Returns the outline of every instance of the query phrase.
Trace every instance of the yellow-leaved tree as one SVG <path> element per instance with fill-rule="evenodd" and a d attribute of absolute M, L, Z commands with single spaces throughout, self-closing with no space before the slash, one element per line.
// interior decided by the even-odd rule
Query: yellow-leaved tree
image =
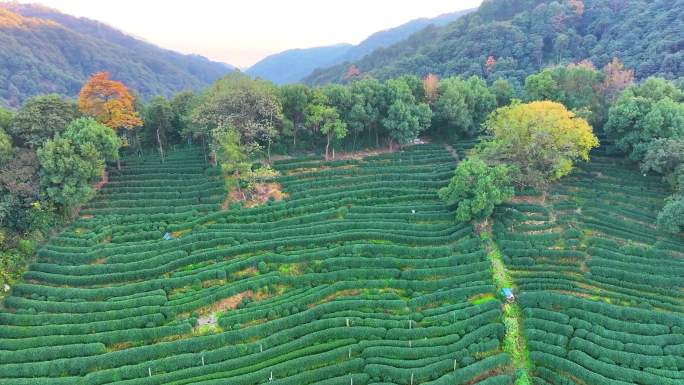
<path fill-rule="evenodd" d="M 588 161 L 590 149 L 598 146 L 599 142 L 592 129 L 585 119 L 578 117 L 559 103 L 548 101 L 537 101 L 525 104 L 515 103 L 509 106 L 500 108 L 490 115 L 484 126 L 492 138 L 481 144 L 478 150 L 480 157 L 489 164 L 505 164 L 514 167 L 514 179 L 517 185 L 543 188 L 549 183 L 555 181 L 568 174 L 577 160 Z"/>

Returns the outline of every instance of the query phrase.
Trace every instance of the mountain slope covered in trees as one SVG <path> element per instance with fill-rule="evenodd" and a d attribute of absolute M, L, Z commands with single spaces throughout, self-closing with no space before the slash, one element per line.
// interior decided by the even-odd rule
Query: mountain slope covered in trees
<path fill-rule="evenodd" d="M 38 94 L 53 93 L 75 96 L 83 83 L 91 74 L 100 71 L 109 71 L 114 78 L 122 80 L 143 97 L 159 94 L 168 96 L 185 89 L 199 90 L 231 70 L 229 65 L 210 61 L 204 57 L 193 55 L 185 55 L 160 48 L 132 37 L 118 30 L 96 21 L 70 16 L 49 8 L 34 4 L 0 3 L 0 103 L 13 107 L 20 105 L 27 97 Z"/>
<path fill-rule="evenodd" d="M 421 18 L 412 20 L 397 27 L 377 32 L 373 34 L 357 45 L 342 44 L 304 49 L 292 49 L 268 56 L 247 70 L 248 74 L 272 81 L 278 84 L 286 84 L 298 82 L 317 68 L 321 68 L 359 59 L 379 48 L 387 47 L 404 39 L 414 33 L 431 25 L 441 26 L 475 10 L 469 9 L 445 14 L 432 18 Z"/>
<path fill-rule="evenodd" d="M 377 50 L 354 63 L 361 73 L 383 79 L 406 74 L 424 75 L 434 73 L 442 77 L 453 75 L 476 75 L 488 78 L 504 77 L 521 82 L 528 75 L 550 65 L 590 60 L 599 68 L 618 55 L 628 68 L 634 68 L 636 77 L 640 79 L 653 75 L 675 78 L 684 75 L 684 33 L 684 1 L 678 0 L 671 1 L 581 0 L 550 1 L 546 0 L 485 0 L 478 10 L 443 27 L 427 28 L 412 35 L 407 39 L 390 47 Z M 310 84 L 320 84 L 343 81 L 350 65 L 345 63 L 316 71 L 303 80 Z"/>

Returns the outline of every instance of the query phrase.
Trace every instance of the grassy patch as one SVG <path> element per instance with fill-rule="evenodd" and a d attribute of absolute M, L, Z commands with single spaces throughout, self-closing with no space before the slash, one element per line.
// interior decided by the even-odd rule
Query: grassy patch
<path fill-rule="evenodd" d="M 506 303 L 503 307 L 503 321 L 505 328 L 505 333 L 502 345 L 503 350 L 510 355 L 517 379 L 514 385 L 532 385 L 531 378 L 528 371 L 532 368 L 526 340 L 522 332 L 522 314 L 519 306 L 515 303 Z M 501 253 L 490 232 L 482 232 L 481 238 L 485 244 L 492 265 L 493 279 L 498 293 L 505 287 L 512 288 L 516 287 L 507 270 L 503 262 Z"/>

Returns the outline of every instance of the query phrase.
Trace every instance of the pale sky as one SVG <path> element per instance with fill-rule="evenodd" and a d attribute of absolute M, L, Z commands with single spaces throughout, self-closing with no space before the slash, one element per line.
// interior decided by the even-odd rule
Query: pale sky
<path fill-rule="evenodd" d="M 217 61 L 221 61 L 245 68 L 255 63 L 267 55 L 293 48 L 306 48 L 339 43 L 358 43 L 374 32 L 396 26 L 415 18 L 436 16 L 440 14 L 479 6 L 481 0 L 263 0 L 232 1 L 228 0 L 124 0 L 109 1 L 98 0 L 19 0 L 26 3 L 37 2 L 75 16 L 81 16 L 100 21 L 162 47 L 185 53 L 199 54 Z"/>

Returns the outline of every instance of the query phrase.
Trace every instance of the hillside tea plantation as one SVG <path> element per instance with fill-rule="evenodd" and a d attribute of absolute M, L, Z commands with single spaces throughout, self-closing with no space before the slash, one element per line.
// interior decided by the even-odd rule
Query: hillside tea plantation
<path fill-rule="evenodd" d="M 312 157 L 275 162 L 287 199 L 252 208 L 221 210 L 223 184 L 214 168 L 207 169 L 200 151 L 190 150 L 172 152 L 164 165 L 155 157 L 127 158 L 122 172 L 111 171 L 110 181 L 71 226 L 40 250 L 23 283 L 15 286 L 0 315 L 0 384 L 225 384 L 228 378 L 231 384 L 366 384 L 370 383 L 507 384 L 512 382 L 508 355 L 501 350 L 504 327 L 486 253 L 470 224 L 456 224 L 435 192 L 449 180 L 456 162 L 442 146 L 422 145 L 399 152 L 356 160 L 323 162 Z M 174 239 L 162 239 L 167 231 Z"/>
<path fill-rule="evenodd" d="M 682 238 L 664 234 L 654 229 L 655 216 L 667 192 L 658 177 L 648 177 L 620 166 L 613 158 L 594 156 L 590 164 L 584 165 L 569 178 L 553 188 L 547 199 L 532 196 L 518 197 L 517 202 L 501 208 L 496 218 L 495 233 L 506 263 L 521 294 L 519 300 L 523 309 L 524 329 L 535 373 L 534 384 L 551 384 L 684 384 L 684 244 Z"/>
<path fill-rule="evenodd" d="M 0 383 L 9 385 L 112 384 L 394 384 L 567 385 L 684 384 L 684 243 L 680 237 L 659 233 L 652 224 L 666 191 L 657 177 L 645 177 L 620 165 L 612 158 L 599 155 L 545 195 L 520 195 L 496 210 L 490 238 L 478 235 L 471 224 L 457 223 L 435 192 L 450 179 L 457 161 L 443 146 L 427 144 L 357 160 L 323 161 L 316 157 L 287 159 L 274 162 L 284 199 L 249 208 L 224 208 L 224 184 L 216 167 L 207 167 L 200 149 L 172 151 L 163 165 L 156 156 L 128 157 L 121 171 L 111 170 L 110 179 L 72 225 L 42 248 L 21 284 L 14 286 L 0 314 Z M 518 305 L 509 308 L 498 293 L 504 283 L 518 294 Z M 503 281 L 492 268 L 493 246 L 501 253 Z M 459 154 L 475 143 L 455 144 Z"/>

